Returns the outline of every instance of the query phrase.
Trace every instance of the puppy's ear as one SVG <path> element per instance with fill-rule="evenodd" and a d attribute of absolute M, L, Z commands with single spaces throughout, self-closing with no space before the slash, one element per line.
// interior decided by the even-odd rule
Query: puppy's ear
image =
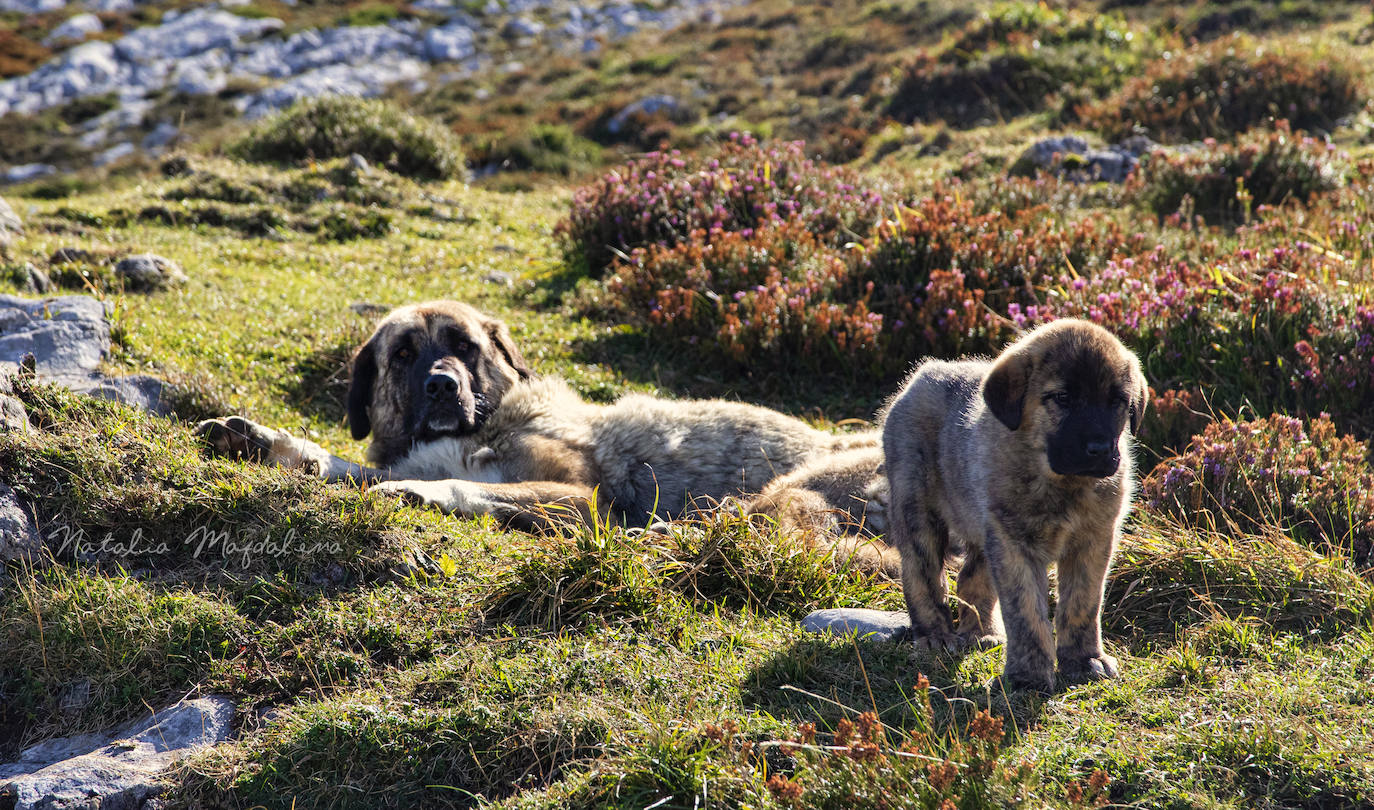
<path fill-rule="evenodd" d="M 349 422 L 353 439 L 359 440 L 367 436 L 372 429 L 368 413 L 373 397 L 373 392 L 378 371 L 376 356 L 375 338 L 364 344 L 354 356 L 351 367 L 351 377 L 347 401 Z"/>
<path fill-rule="evenodd" d="M 517 373 L 519 379 L 524 380 L 530 379 L 534 375 L 516 346 L 507 326 L 503 321 L 493 320 L 488 322 L 486 328 L 493 345 L 502 356 L 510 367 Z"/>
<path fill-rule="evenodd" d="M 985 404 L 997 419 L 1008 428 L 1014 431 L 1020 428 L 1023 418 L 1025 401 L 1034 367 L 1034 358 L 1022 349 L 1014 348 L 1002 354 L 984 380 L 982 393 Z"/>
<path fill-rule="evenodd" d="M 1133 435 L 1137 435 L 1141 427 L 1150 397 L 1150 390 L 1140 369 L 1138 362 L 1132 362 L 1132 391 L 1130 399 L 1130 418 L 1129 423 L 1130 431 Z"/>

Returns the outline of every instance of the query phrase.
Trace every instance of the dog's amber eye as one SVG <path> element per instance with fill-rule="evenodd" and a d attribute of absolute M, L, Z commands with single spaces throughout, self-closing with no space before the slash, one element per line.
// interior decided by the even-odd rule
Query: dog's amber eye
<path fill-rule="evenodd" d="M 413 351 L 409 348 L 402 348 L 395 352 L 394 357 L 396 361 L 403 363 L 411 361 L 415 356 Z"/>
<path fill-rule="evenodd" d="M 1048 402 L 1052 401 L 1057 405 L 1061 407 L 1068 407 L 1072 401 L 1067 391 L 1055 391 L 1045 395 L 1044 400 Z"/>

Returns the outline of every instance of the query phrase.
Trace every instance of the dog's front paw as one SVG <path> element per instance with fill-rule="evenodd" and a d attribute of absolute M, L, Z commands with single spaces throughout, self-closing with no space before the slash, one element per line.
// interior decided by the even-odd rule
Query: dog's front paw
<path fill-rule="evenodd" d="M 1119 673 L 1118 662 L 1114 657 L 1104 654 L 1099 655 L 1060 657 L 1059 662 L 1060 672 L 1065 681 L 1072 684 L 1104 680 L 1117 677 Z"/>
<path fill-rule="evenodd" d="M 466 481 L 450 479 L 446 480 L 403 480 L 382 482 L 370 487 L 370 492 L 399 498 L 411 506 L 436 508 L 447 513 L 456 513 L 470 516 L 490 512 L 492 504 L 487 500 L 480 485 Z"/>
<path fill-rule="evenodd" d="M 278 437 L 278 432 L 239 416 L 206 420 L 199 423 L 193 432 L 218 455 L 261 463 L 270 461 L 272 448 Z"/>

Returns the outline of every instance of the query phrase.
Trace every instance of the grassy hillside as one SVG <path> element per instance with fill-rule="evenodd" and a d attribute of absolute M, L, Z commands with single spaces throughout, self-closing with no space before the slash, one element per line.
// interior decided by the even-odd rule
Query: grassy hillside
<path fill-rule="evenodd" d="M 0 468 L 49 528 L 138 546 L 76 558 L 56 540 L 50 567 L 10 566 L 0 600 L 0 762 L 41 738 L 104 727 L 190 692 L 229 693 L 241 708 L 238 740 L 190 760 L 173 777 L 174 807 L 989 807 L 993 806 L 1338 807 L 1374 805 L 1374 322 L 1369 9 L 1356 3 L 1103 4 L 759 3 L 734 10 L 723 24 L 640 38 L 589 57 L 525 60 L 529 68 L 396 101 L 443 122 L 362 168 L 316 144 L 309 159 L 275 166 L 247 161 L 255 135 L 232 123 L 164 162 L 6 190 L 28 227 L 0 256 L 0 292 L 19 292 L 31 263 L 64 288 L 114 303 L 113 371 L 150 371 L 178 385 L 177 416 L 163 420 L 20 381 L 34 431 L 0 434 Z M 1102 321 L 1141 355 L 1155 394 L 1137 454 L 1144 484 L 1109 586 L 1104 630 L 1123 677 L 1042 698 L 991 690 L 1002 649 L 952 656 L 802 633 L 797 620 L 816 607 L 901 608 L 900 586 L 859 575 L 785 537 L 718 515 L 657 538 L 606 526 L 546 539 L 419 511 L 291 474 L 208 458 L 189 431 L 197 419 L 232 412 L 303 433 L 342 455 L 362 457 L 342 420 L 348 358 L 380 313 L 399 303 L 457 297 L 507 320 L 531 364 L 601 401 L 630 390 L 763 401 L 828 427 L 868 419 L 915 358 L 996 351 L 1019 327 L 1070 314 Z M 1042 135 L 1081 131 L 1102 144 L 1137 130 L 1179 149 L 1150 156 L 1126 185 L 1069 182 L 1016 165 L 1022 149 Z M 118 257 L 147 251 L 179 261 L 190 283 L 148 295 L 124 290 L 112 269 Z M 509 168 L 469 182 L 401 176 L 409 148 Z M 628 101 L 666 92 L 687 105 L 611 134 L 605 125 Z M 50 262 L 66 246 L 88 255 Z"/>

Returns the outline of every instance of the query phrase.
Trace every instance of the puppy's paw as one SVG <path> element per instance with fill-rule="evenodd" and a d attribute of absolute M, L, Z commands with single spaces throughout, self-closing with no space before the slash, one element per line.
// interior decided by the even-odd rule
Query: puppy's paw
<path fill-rule="evenodd" d="M 239 416 L 206 420 L 196 426 L 193 432 L 217 454 L 226 457 L 263 463 L 270 461 L 271 451 L 274 443 L 278 438 L 278 432 Z"/>
<path fill-rule="evenodd" d="M 949 632 L 926 633 L 910 629 L 907 636 L 915 648 L 940 652 L 957 652 L 963 648 L 962 642 L 956 634 Z"/>
<path fill-rule="evenodd" d="M 994 648 L 1006 642 L 1005 638 L 995 634 L 986 634 L 964 633 L 960 632 L 958 636 L 962 649 L 974 649 L 985 650 Z"/>
<path fill-rule="evenodd" d="M 1118 662 L 1114 657 L 1104 654 L 1093 656 L 1059 657 L 1060 674 L 1067 683 L 1073 684 L 1104 680 L 1117 677 L 1119 673 Z"/>
<path fill-rule="evenodd" d="M 1055 685 L 1054 674 L 1052 670 L 1033 671 L 1029 670 L 1006 670 L 1003 674 L 1003 683 L 1009 691 L 1028 691 L 1048 695 L 1053 693 Z"/>

